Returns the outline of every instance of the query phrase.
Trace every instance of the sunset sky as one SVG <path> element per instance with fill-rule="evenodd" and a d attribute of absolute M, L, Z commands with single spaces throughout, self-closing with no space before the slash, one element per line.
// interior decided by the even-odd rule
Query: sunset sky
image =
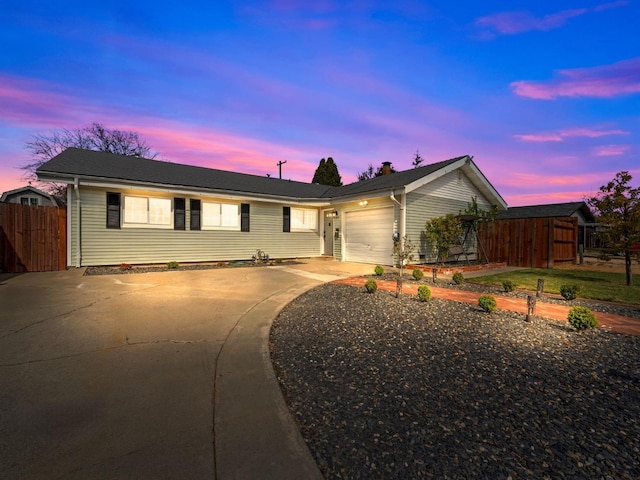
<path fill-rule="evenodd" d="M 20 167 L 30 159 L 24 145 L 34 134 L 101 123 L 107 127 L 138 131 L 163 160 L 277 177 L 277 162 L 286 160 L 282 177 L 309 182 L 320 159 L 332 156 L 346 184 L 355 180 L 357 172 L 389 160 L 397 170 L 409 169 L 417 150 L 427 163 L 469 154 L 510 206 L 583 200 L 623 169 L 633 174 L 633 187 L 640 183 L 640 0 L 584 1 L 344 1 L 340 0 L 206 1 L 39 1 L 3 2 L 0 29 L 0 192 L 25 185 Z"/>

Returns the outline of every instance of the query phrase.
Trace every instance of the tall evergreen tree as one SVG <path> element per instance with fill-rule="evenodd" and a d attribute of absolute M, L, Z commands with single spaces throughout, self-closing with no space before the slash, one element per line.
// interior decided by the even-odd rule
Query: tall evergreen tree
<path fill-rule="evenodd" d="M 342 186 L 342 181 L 337 166 L 332 157 L 328 157 L 327 159 L 323 158 L 320 161 L 313 178 L 312 183 L 334 186 Z"/>

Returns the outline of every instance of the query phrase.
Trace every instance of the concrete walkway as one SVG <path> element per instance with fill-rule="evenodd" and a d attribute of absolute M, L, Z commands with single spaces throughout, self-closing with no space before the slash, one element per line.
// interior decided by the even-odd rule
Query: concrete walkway
<path fill-rule="evenodd" d="M 600 328 L 608 329 L 615 332 L 633 335 L 640 335 L 640 320 L 623 316 L 599 312 L 595 312 Z M 436 287 L 429 285 L 433 297 L 457 301 L 477 305 L 480 293 L 461 290 Z M 566 321 L 571 306 L 539 302 L 537 302 L 535 316 Z M 527 303 L 525 299 L 495 295 L 498 309 L 508 310 L 526 315 L 527 311 Z M 363 287 L 367 278 L 354 277 L 337 281 L 335 282 L 354 286 Z M 376 280 L 379 289 L 395 292 L 397 282 L 385 280 Z M 404 281 L 403 286 L 403 293 L 416 295 L 418 284 Z"/>

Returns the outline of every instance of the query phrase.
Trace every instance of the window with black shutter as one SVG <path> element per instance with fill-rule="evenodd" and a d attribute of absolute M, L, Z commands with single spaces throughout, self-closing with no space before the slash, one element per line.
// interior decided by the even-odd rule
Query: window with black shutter
<path fill-rule="evenodd" d="M 250 204 L 246 204 L 245 203 L 241 204 L 241 231 L 244 232 L 249 232 L 250 230 Z"/>
<path fill-rule="evenodd" d="M 190 230 L 201 230 L 201 200 L 191 199 L 190 202 Z"/>
<path fill-rule="evenodd" d="M 121 194 L 117 193 L 107 192 L 107 197 L 106 228 L 111 228 L 118 229 L 121 227 L 121 223 L 120 219 L 121 215 Z"/>
<path fill-rule="evenodd" d="M 290 232 L 291 230 L 291 208 L 287 206 L 286 206 L 284 207 L 283 208 L 283 232 Z"/>
<path fill-rule="evenodd" d="M 185 207 L 186 203 L 184 198 L 174 198 L 174 230 L 185 230 Z"/>

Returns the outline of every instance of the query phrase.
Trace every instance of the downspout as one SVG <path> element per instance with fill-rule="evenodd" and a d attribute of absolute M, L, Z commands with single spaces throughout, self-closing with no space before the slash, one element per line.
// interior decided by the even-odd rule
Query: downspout
<path fill-rule="evenodd" d="M 80 182 L 78 177 L 74 177 L 74 189 L 76 197 L 76 213 L 77 217 L 76 222 L 76 268 L 80 268 L 82 263 L 81 240 L 81 203 L 79 187 Z"/>
<path fill-rule="evenodd" d="M 403 194 L 399 202 L 395 196 L 395 191 L 392 191 L 390 195 L 390 199 L 399 206 L 400 211 L 399 228 L 399 234 L 401 240 L 406 236 L 406 194 Z"/>

